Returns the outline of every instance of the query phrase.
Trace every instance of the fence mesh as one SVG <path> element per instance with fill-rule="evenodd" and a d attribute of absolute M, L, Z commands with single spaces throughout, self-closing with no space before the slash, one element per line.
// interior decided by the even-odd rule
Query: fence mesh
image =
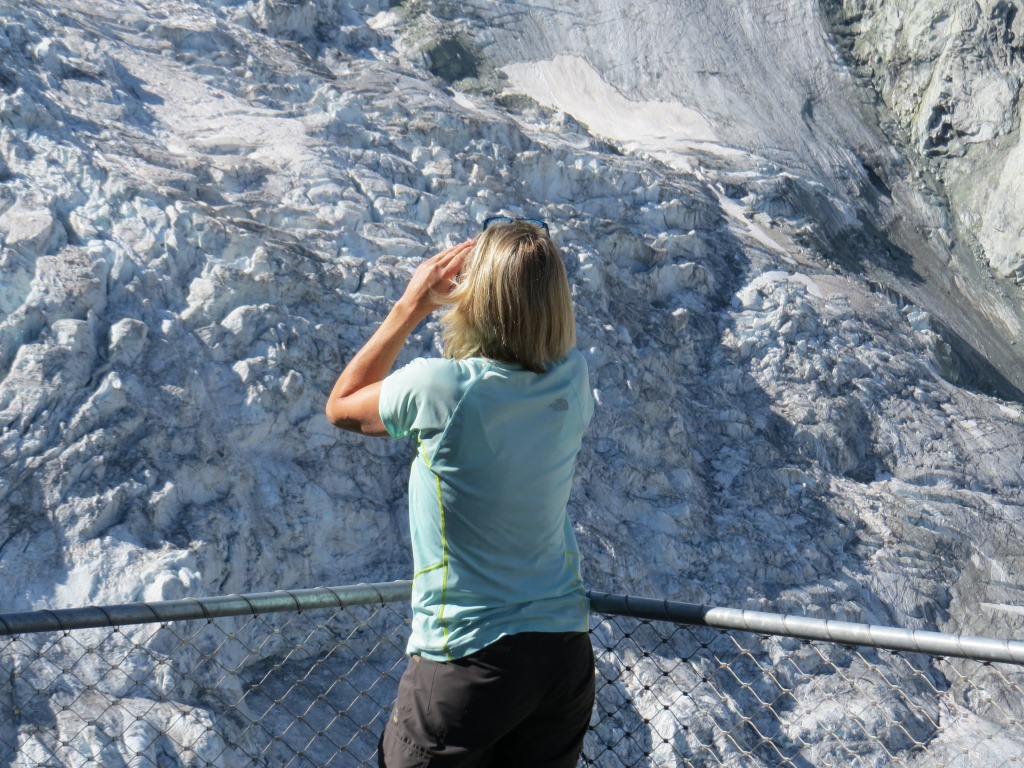
<path fill-rule="evenodd" d="M 323 611 L 309 611 L 25 635 L 0 639 L 0 719 L 0 750 L 5 765 L 30 766 L 351 766 L 373 763 L 378 736 L 395 694 L 402 666 L 408 608 L 398 603 Z"/>
<path fill-rule="evenodd" d="M 403 671 L 409 609 L 405 602 L 0 637 L 0 766 L 375 766 L 376 747 Z M 997 766 L 1024 764 L 1024 669 L 1018 665 L 954 659 L 596 614 L 591 628 L 597 663 L 597 703 L 579 764 L 590 766 L 874 766 L 905 765 Z"/>
<path fill-rule="evenodd" d="M 594 717 L 585 743 L 583 764 L 599 766 L 881 766 L 904 765 L 995 766 L 1024 764 L 1024 669 L 1012 664 L 978 662 L 797 639 L 617 617 L 599 617 L 592 630 L 597 659 L 599 688 Z"/>

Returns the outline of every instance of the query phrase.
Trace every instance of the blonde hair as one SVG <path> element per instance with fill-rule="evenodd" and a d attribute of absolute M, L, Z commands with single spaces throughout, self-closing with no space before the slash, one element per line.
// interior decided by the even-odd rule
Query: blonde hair
<path fill-rule="evenodd" d="M 575 317 L 565 268 L 559 251 L 545 231 L 530 223 L 516 221 L 511 223 L 493 225 L 483 232 L 465 259 L 456 288 L 442 300 L 449 306 L 441 318 L 444 357 L 452 358 L 485 357 L 499 361 L 520 364 L 528 370 L 543 372 L 548 364 L 565 356 L 576 343 Z"/>

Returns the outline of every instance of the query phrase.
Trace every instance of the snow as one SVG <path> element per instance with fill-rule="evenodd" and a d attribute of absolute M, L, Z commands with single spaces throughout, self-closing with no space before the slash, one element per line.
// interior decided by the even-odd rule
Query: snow
<path fill-rule="evenodd" d="M 602 79 L 598 71 L 585 59 L 579 56 L 560 55 L 551 60 L 510 64 L 503 68 L 515 90 L 530 96 L 540 103 L 571 114 L 593 133 L 616 142 L 628 151 L 645 151 L 658 155 L 684 155 L 694 149 L 728 155 L 729 148 L 721 147 L 712 125 L 700 112 L 673 101 L 631 101 Z"/>

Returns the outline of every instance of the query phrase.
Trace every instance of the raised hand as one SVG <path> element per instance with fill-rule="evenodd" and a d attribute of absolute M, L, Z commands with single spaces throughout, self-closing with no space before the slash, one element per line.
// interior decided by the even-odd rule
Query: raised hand
<path fill-rule="evenodd" d="M 382 436 L 387 433 L 379 414 L 380 382 L 387 376 L 408 336 L 419 322 L 439 306 L 437 297 L 450 293 L 467 254 L 475 242 L 468 239 L 427 259 L 417 267 L 405 291 L 378 329 L 348 363 L 336 381 L 326 405 L 326 417 L 338 427 L 363 434 Z"/>
<path fill-rule="evenodd" d="M 471 238 L 463 242 L 449 248 L 427 259 L 417 267 L 400 301 L 405 304 L 417 321 L 422 320 L 440 305 L 436 298 L 451 292 L 455 285 L 455 279 L 461 269 L 466 256 L 475 243 Z"/>

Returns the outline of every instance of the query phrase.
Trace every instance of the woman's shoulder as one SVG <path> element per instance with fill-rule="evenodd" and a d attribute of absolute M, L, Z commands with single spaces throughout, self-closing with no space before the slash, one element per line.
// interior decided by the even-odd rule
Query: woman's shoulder
<path fill-rule="evenodd" d="M 552 373 L 557 372 L 567 376 L 575 376 L 588 371 L 588 367 L 585 356 L 576 348 L 571 348 L 567 354 L 549 366 L 548 371 Z"/>
<path fill-rule="evenodd" d="M 487 368 L 487 361 L 481 358 L 457 359 L 427 357 L 414 359 L 389 377 L 397 384 L 401 384 L 408 388 L 437 393 L 461 389 L 479 376 L 481 372 Z"/>
<path fill-rule="evenodd" d="M 442 377 L 459 378 L 472 377 L 491 364 L 486 358 L 470 358 L 458 359 L 435 357 L 424 357 L 415 359 L 406 365 L 405 369 L 411 370 L 421 375 Z"/>

